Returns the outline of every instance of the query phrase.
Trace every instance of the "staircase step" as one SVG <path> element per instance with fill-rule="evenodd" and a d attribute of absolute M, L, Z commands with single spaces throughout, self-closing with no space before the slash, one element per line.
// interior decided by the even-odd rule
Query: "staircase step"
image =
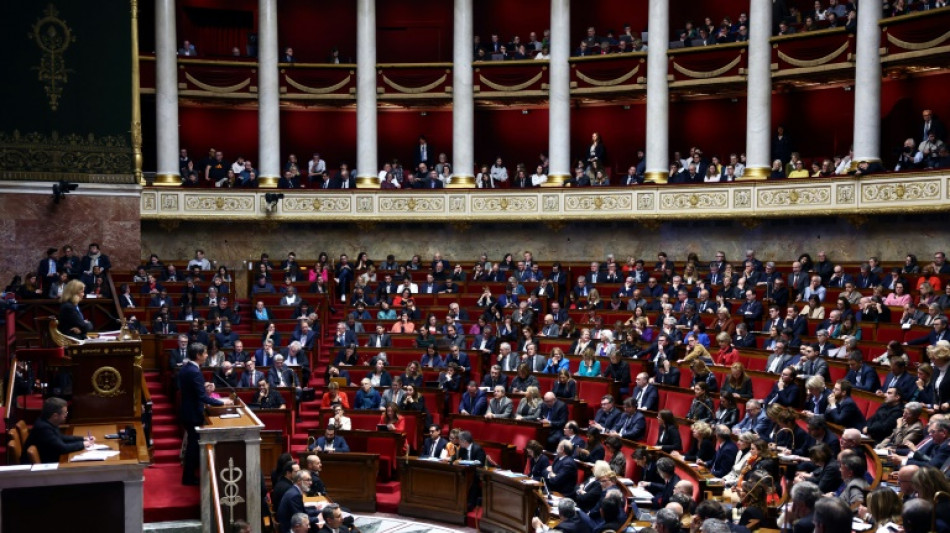
<path fill-rule="evenodd" d="M 376 490 L 377 494 L 394 494 L 400 490 L 400 481 L 390 481 L 388 482 L 376 482 Z"/>

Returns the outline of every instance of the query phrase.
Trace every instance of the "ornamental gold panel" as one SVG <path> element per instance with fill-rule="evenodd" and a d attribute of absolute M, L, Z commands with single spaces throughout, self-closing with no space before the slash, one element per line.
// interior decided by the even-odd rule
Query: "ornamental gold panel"
<path fill-rule="evenodd" d="M 654 211 L 655 199 L 653 193 L 637 193 L 637 210 L 642 211 Z"/>
<path fill-rule="evenodd" d="M 285 196 L 281 203 L 281 208 L 282 212 L 290 214 L 341 213 L 349 213 L 351 210 L 351 196 L 302 196 L 298 197 L 290 196 Z"/>
<path fill-rule="evenodd" d="M 243 212 L 252 213 L 254 210 L 255 196 L 226 196 L 210 194 L 186 194 L 184 197 L 184 208 L 186 212 L 205 212 L 210 211 Z"/>
<path fill-rule="evenodd" d="M 615 211 L 628 210 L 632 209 L 632 195 L 628 193 L 620 193 L 618 194 L 588 195 L 583 195 L 569 194 L 565 195 L 565 211 Z"/>
<path fill-rule="evenodd" d="M 758 195 L 757 202 L 759 207 L 774 207 L 798 205 L 805 205 L 809 206 L 822 205 L 831 205 L 831 186 L 812 187 L 771 189 L 762 189 L 758 191 Z"/>
<path fill-rule="evenodd" d="M 144 191 L 142 194 L 142 211 L 156 211 L 156 201 L 157 203 L 156 193 L 148 191 Z"/>
<path fill-rule="evenodd" d="M 711 209 L 724 208 L 728 207 L 728 191 L 695 191 L 696 192 L 661 193 L 660 198 L 660 208 L 664 210 L 676 209 L 679 210 L 702 209 Z"/>
<path fill-rule="evenodd" d="M 537 211 L 538 203 L 537 197 L 509 197 L 505 196 L 500 198 L 496 197 L 478 198 L 474 198 L 472 204 L 472 210 L 476 213 L 488 211 L 503 211 L 520 212 L 529 211 L 533 212 Z"/>
<path fill-rule="evenodd" d="M 440 196 L 427 196 L 418 197 L 388 197 L 379 199 L 379 213 L 398 214 L 417 213 L 441 213 L 445 211 L 445 198 Z"/>
<path fill-rule="evenodd" d="M 936 179 L 924 180 L 876 184 L 862 184 L 862 202 L 871 204 L 875 203 L 910 202 L 925 200 L 938 200 L 940 196 L 940 182 Z"/>
<path fill-rule="evenodd" d="M 836 188 L 836 204 L 854 204 L 856 200 L 855 195 L 855 186 L 850 184 L 846 185 L 842 184 Z"/>

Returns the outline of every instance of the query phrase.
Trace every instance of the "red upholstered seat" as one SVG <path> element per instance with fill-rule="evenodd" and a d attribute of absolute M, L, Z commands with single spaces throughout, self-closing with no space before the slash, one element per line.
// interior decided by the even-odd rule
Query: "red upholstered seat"
<path fill-rule="evenodd" d="M 664 408 L 672 411 L 675 416 L 681 417 L 685 417 L 688 412 L 694 396 L 692 392 L 668 391 L 667 390 L 666 401 Z"/>
<path fill-rule="evenodd" d="M 778 377 L 777 375 L 775 378 L 754 376 L 751 378 L 753 390 L 753 396 L 756 398 L 766 398 L 777 381 Z"/>
<path fill-rule="evenodd" d="M 694 474 L 688 473 L 680 467 L 676 466 L 675 473 L 682 479 L 691 479 L 696 476 Z M 693 484 L 693 492 L 692 496 L 694 501 L 699 501 L 700 492 L 700 488 L 699 484 Z"/>
<path fill-rule="evenodd" d="M 659 422 L 654 416 L 650 416 L 646 418 L 646 431 L 644 439 L 644 442 L 649 445 L 655 444 L 658 438 L 659 434 Z"/>
<path fill-rule="evenodd" d="M 880 323 L 877 327 L 875 340 L 879 343 L 886 344 L 892 341 L 904 342 L 905 332 L 899 324 Z M 862 336 L 863 339 L 867 337 Z"/>

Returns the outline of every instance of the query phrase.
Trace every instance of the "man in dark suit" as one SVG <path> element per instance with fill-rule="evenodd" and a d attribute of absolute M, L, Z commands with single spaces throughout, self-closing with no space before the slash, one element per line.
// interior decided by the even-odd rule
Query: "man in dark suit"
<path fill-rule="evenodd" d="M 392 344 L 390 335 L 387 333 L 383 324 L 377 324 L 374 334 L 370 334 L 369 341 L 366 346 L 373 348 L 389 348 Z"/>
<path fill-rule="evenodd" d="M 548 473 L 546 479 L 546 484 L 551 492 L 557 492 L 563 494 L 570 494 L 577 483 L 577 466 L 573 456 L 573 447 L 569 441 L 564 440 L 558 443 L 556 451 L 556 457 L 553 462 L 548 468 Z"/>
<path fill-rule="evenodd" d="M 709 465 L 710 472 L 717 478 L 722 478 L 732 470 L 738 452 L 738 448 L 735 442 L 733 442 L 731 429 L 725 425 L 718 425 L 715 429 L 715 435 L 718 448 L 713 460 Z"/>
<path fill-rule="evenodd" d="M 44 402 L 40 418 L 36 420 L 23 447 L 21 461 L 25 464 L 29 462 L 29 457 L 24 451 L 31 446 L 36 445 L 42 463 L 58 463 L 64 454 L 83 450 L 86 445 L 94 444 L 94 437 L 87 437 L 68 435 L 63 435 L 58 427 L 65 422 L 68 414 L 67 401 L 57 397 L 50 397 Z"/>
<path fill-rule="evenodd" d="M 669 501 L 674 491 L 675 486 L 680 480 L 679 476 L 675 474 L 675 464 L 672 459 L 665 457 L 661 457 L 656 462 L 656 468 L 661 480 L 660 482 L 652 482 L 647 486 L 647 490 L 654 494 L 653 503 L 654 507 L 660 508 L 664 507 Z"/>
<path fill-rule="evenodd" d="M 756 295 L 754 290 L 746 290 L 746 300 L 739 309 L 739 313 L 743 318 L 747 325 L 751 325 L 761 318 L 763 313 L 762 304 L 756 300 Z"/>
<path fill-rule="evenodd" d="M 299 388 L 300 384 L 293 370 L 287 367 L 284 363 L 284 357 L 278 354 L 274 357 L 273 366 L 268 373 L 267 380 L 272 388 L 285 387 L 292 387 Z"/>
<path fill-rule="evenodd" d="M 334 347 L 344 347 L 356 344 L 357 342 L 357 336 L 355 332 L 347 328 L 345 322 L 339 322 L 336 327 L 336 332 L 334 336 Z"/>
<path fill-rule="evenodd" d="M 906 464 L 910 465 L 925 466 L 932 466 L 941 470 L 949 459 L 950 461 L 950 420 L 943 418 L 940 419 L 930 421 L 929 427 L 929 431 L 932 438 L 932 444 L 928 447 L 922 446 L 918 447 L 917 451 L 907 457 Z"/>
<path fill-rule="evenodd" d="M 814 509 L 816 502 L 824 496 L 817 485 L 808 481 L 801 481 L 794 485 L 791 492 L 792 507 L 790 513 L 790 517 L 795 523 L 791 533 L 812 533 L 814 530 Z"/>
<path fill-rule="evenodd" d="M 567 409 L 565 404 L 554 395 L 554 393 L 549 391 L 543 396 L 543 404 L 541 408 L 541 420 L 542 424 L 550 428 L 548 443 L 548 448 L 555 448 L 564 436 L 563 429 L 567 421 Z"/>
<path fill-rule="evenodd" d="M 169 363 L 170 369 L 174 371 L 180 368 L 184 363 L 187 358 L 188 346 L 188 336 L 183 334 L 178 336 L 178 348 L 168 349 Z"/>
<path fill-rule="evenodd" d="M 423 163 L 428 166 L 432 166 L 433 157 L 433 153 L 431 148 L 428 144 L 425 136 L 421 135 L 418 140 L 418 144 L 415 148 L 413 162 L 416 167 Z"/>
<path fill-rule="evenodd" d="M 41 287 L 47 290 L 59 277 L 57 259 L 55 255 L 58 249 L 54 248 L 48 248 L 46 252 L 46 257 L 40 261 L 37 270 L 38 281 Z"/>
<path fill-rule="evenodd" d="M 940 317 L 934 318 L 932 322 L 933 328 L 927 335 L 907 341 L 905 344 L 910 345 L 919 345 L 934 346 L 939 340 L 946 340 L 950 341 L 950 331 L 947 330 L 947 319 L 941 315 Z"/>
<path fill-rule="evenodd" d="M 324 436 L 318 438 L 308 447 L 308 451 L 316 451 L 324 453 L 334 453 L 332 452 L 346 453 L 351 450 L 345 440 L 342 436 L 336 434 L 336 428 L 332 425 L 328 425 L 325 430 Z"/>
<path fill-rule="evenodd" d="M 794 306 L 789 306 L 787 309 L 787 313 L 785 318 L 781 323 L 782 327 L 778 330 L 790 329 L 793 337 L 799 338 L 806 334 L 808 324 L 806 318 L 798 313 L 798 309 Z"/>
<path fill-rule="evenodd" d="M 264 341 L 264 346 L 256 351 L 254 356 L 255 362 L 258 367 L 269 367 L 272 365 L 275 358 L 278 354 L 274 349 L 274 340 L 269 338 Z"/>
<path fill-rule="evenodd" d="M 233 402 L 229 399 L 218 400 L 209 396 L 205 387 L 202 372 L 200 367 L 204 365 L 208 355 L 206 346 L 196 342 L 188 347 L 188 356 L 177 376 L 181 394 L 180 407 L 180 419 L 187 432 L 187 441 L 182 480 L 183 485 L 199 485 L 199 479 L 197 473 L 199 462 L 199 447 L 196 426 L 202 425 L 204 421 L 204 405 L 229 405 Z"/>
<path fill-rule="evenodd" d="M 244 388 L 256 388 L 259 382 L 265 379 L 265 374 L 255 369 L 256 364 L 253 358 L 246 360 L 244 371 L 241 376 L 239 384 L 239 387 Z"/>
<path fill-rule="evenodd" d="M 646 422 L 643 414 L 638 411 L 636 402 L 632 396 L 623 401 L 623 413 L 618 420 L 611 434 L 619 436 L 624 439 L 633 440 L 638 440 L 642 439 L 646 431 Z"/>
<path fill-rule="evenodd" d="M 658 411 L 658 393 L 656 387 L 649 383 L 649 374 L 642 372 L 636 376 L 636 386 L 633 390 L 631 396 L 636 403 L 637 409 L 641 411 Z"/>
<path fill-rule="evenodd" d="M 447 440 L 441 437 L 441 433 L 440 428 L 436 425 L 431 425 L 428 429 L 428 435 L 425 439 L 419 455 L 420 458 L 432 458 L 436 459 L 440 458 L 442 452 L 447 444 Z"/>
<path fill-rule="evenodd" d="M 855 428 L 859 430 L 865 426 L 866 421 L 864 416 L 854 401 L 851 397 L 852 384 L 846 380 L 840 379 L 835 384 L 832 395 L 828 397 L 829 406 L 824 415 L 828 421 L 842 426 L 846 428 Z"/>
<path fill-rule="evenodd" d="M 501 373 L 501 368 L 498 364 L 491 366 L 490 373 L 484 376 L 481 385 L 482 387 L 486 387 L 492 390 L 497 386 L 503 386 L 507 391 L 508 385 L 508 377 Z"/>
<path fill-rule="evenodd" d="M 561 520 L 558 524 L 556 529 L 564 533 L 592 533 L 596 526 L 590 517 L 573 499 L 565 497 L 559 500 L 557 505 L 558 509 L 558 516 Z M 538 517 L 533 517 L 532 522 L 533 531 L 537 531 L 543 525 Z"/>
<path fill-rule="evenodd" d="M 496 339 L 493 333 L 492 327 L 490 325 L 486 325 L 482 330 L 482 334 L 476 335 L 471 346 L 471 350 L 476 353 L 482 355 L 490 355 L 494 352 L 496 344 Z"/>
<path fill-rule="evenodd" d="M 858 351 L 854 351 L 849 357 L 849 370 L 845 377 L 852 384 L 854 388 L 871 392 L 875 392 L 881 388 L 880 378 L 874 368 L 864 362 L 862 354 Z"/>
<path fill-rule="evenodd" d="M 477 382 L 473 381 L 469 381 L 466 393 L 462 395 L 459 406 L 459 413 L 474 416 L 480 416 L 484 415 L 487 409 L 487 402 L 485 397 L 485 393 L 479 390 Z"/>
<path fill-rule="evenodd" d="M 614 397 L 608 394 L 601 398 L 601 407 L 595 414 L 594 419 L 589 422 L 590 426 L 599 429 L 603 434 L 614 430 L 621 415 L 620 411 L 616 407 Z"/>
<path fill-rule="evenodd" d="M 303 498 L 311 489 L 312 481 L 312 474 L 307 470 L 298 470 L 294 475 L 294 483 L 282 496 L 279 503 L 276 517 L 279 524 L 281 533 L 290 533 L 291 529 L 291 519 L 295 514 L 302 513 L 307 514 L 307 509 L 304 505 Z M 315 522 L 315 516 L 310 518 Z"/>
<path fill-rule="evenodd" d="M 879 396 L 883 396 L 887 388 L 894 387 L 900 389 L 902 398 L 912 398 L 917 391 L 916 380 L 906 370 L 906 363 L 902 357 L 894 357 L 890 359 L 891 372 L 886 375 L 881 388 L 875 393 Z"/>
<path fill-rule="evenodd" d="M 299 341 L 303 350 L 309 351 L 313 350 L 314 344 L 317 339 L 317 333 L 311 328 L 310 323 L 307 319 L 301 318 L 299 326 L 299 330 L 294 332 L 291 336 L 292 341 Z"/>
<path fill-rule="evenodd" d="M 769 434 L 773 425 L 765 412 L 760 401 L 755 399 L 751 399 L 746 402 L 746 410 L 744 418 L 734 427 L 742 432 L 753 432 L 760 436 L 765 436 Z"/>
<path fill-rule="evenodd" d="M 486 463 L 487 457 L 485 452 L 478 444 L 474 443 L 473 437 L 469 431 L 463 431 L 459 433 L 459 440 L 460 446 L 451 460 L 452 462 L 461 461 L 473 461 L 478 462 L 480 466 L 484 467 Z"/>

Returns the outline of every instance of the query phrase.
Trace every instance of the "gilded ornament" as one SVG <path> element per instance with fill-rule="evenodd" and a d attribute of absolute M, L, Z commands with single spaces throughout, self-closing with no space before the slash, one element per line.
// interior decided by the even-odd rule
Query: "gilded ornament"
<path fill-rule="evenodd" d="M 96 370 L 92 375 L 91 380 L 95 395 L 103 397 L 114 397 L 124 393 L 121 389 L 122 379 L 120 372 L 113 367 L 107 366 L 103 366 Z"/>
<path fill-rule="evenodd" d="M 35 42 L 42 52 L 40 65 L 32 69 L 37 71 L 38 79 L 43 85 L 49 100 L 50 110 L 57 111 L 63 92 L 63 88 L 68 80 L 68 74 L 73 69 L 67 69 L 63 54 L 76 39 L 71 30 L 62 19 L 58 18 L 59 12 L 51 2 L 44 11 L 44 17 L 38 19 L 32 28 L 32 32 L 28 37 Z"/>

